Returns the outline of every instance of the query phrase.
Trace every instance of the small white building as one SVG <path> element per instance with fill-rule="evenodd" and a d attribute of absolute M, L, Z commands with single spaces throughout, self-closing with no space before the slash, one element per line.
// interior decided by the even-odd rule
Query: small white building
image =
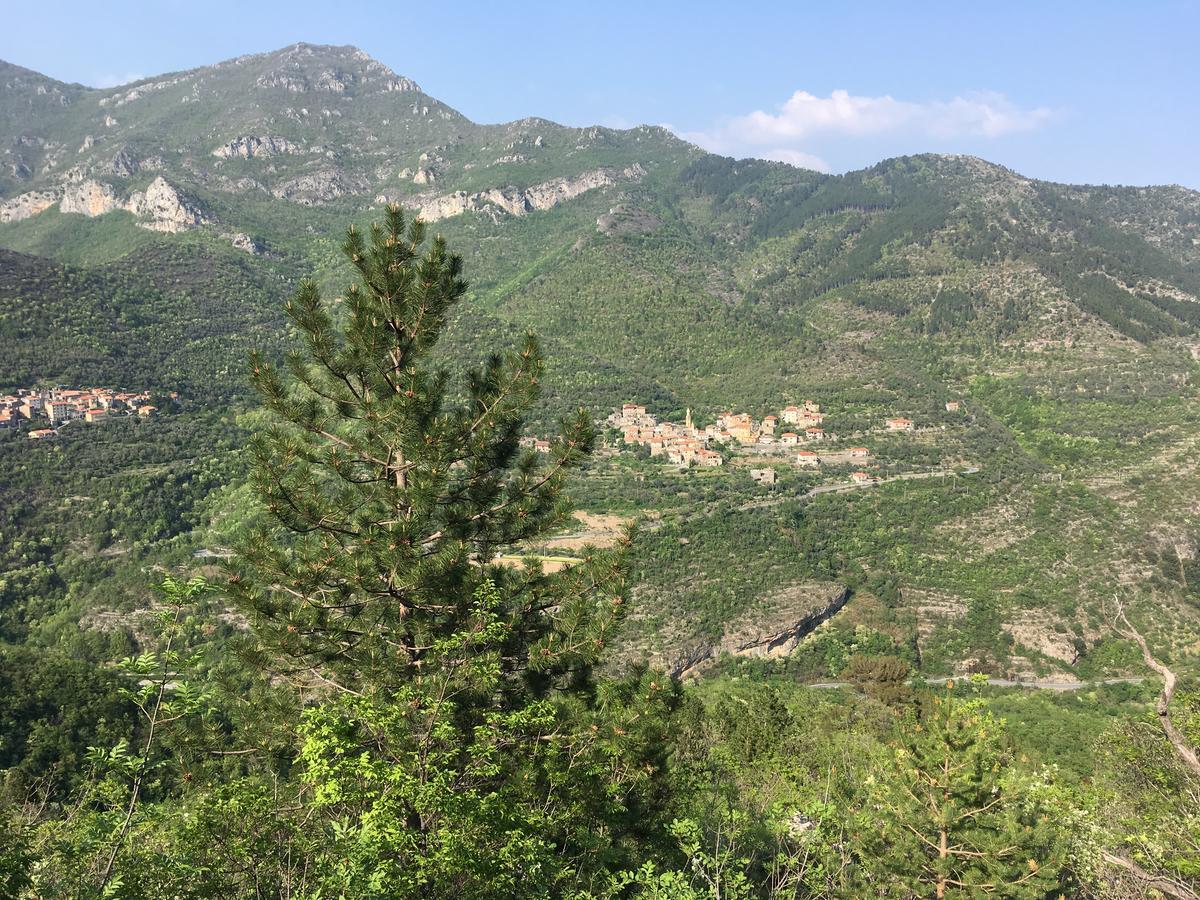
<path fill-rule="evenodd" d="M 797 453 L 795 461 L 798 466 L 805 468 L 814 468 L 819 466 L 820 462 L 820 458 L 818 454 L 813 451 L 807 450 L 802 450 Z"/>

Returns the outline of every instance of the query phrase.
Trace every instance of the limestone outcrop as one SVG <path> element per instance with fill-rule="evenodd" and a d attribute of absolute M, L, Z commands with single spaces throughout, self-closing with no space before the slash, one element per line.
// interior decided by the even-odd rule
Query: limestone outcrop
<path fill-rule="evenodd" d="M 604 168 L 582 174 L 578 176 L 554 179 L 526 190 L 526 198 L 531 208 L 540 210 L 550 208 L 595 188 L 612 185 L 621 181 L 634 182 L 639 180 L 645 175 L 645 171 L 638 163 L 619 171 Z"/>
<path fill-rule="evenodd" d="M 54 191 L 31 191 L 0 203 L 0 223 L 19 221 L 29 218 L 42 212 L 59 200 L 59 194 Z"/>
<path fill-rule="evenodd" d="M 664 661 L 669 672 L 680 677 L 700 673 L 723 655 L 774 658 L 790 654 L 809 633 L 844 607 L 849 598 L 849 592 L 843 585 L 826 583 L 800 583 L 788 587 L 759 601 L 753 608 L 727 622 L 719 641 L 691 641 L 672 660 Z"/>
<path fill-rule="evenodd" d="M 141 166 L 129 147 L 122 147 L 115 155 L 105 168 L 105 173 L 120 177 L 128 177 L 136 174 L 141 170 Z"/>
<path fill-rule="evenodd" d="M 265 251 L 265 247 L 262 242 L 243 232 L 223 235 L 225 239 L 229 240 L 231 244 L 234 248 L 242 250 L 253 255 L 260 255 Z"/>
<path fill-rule="evenodd" d="M 175 233 L 206 223 L 210 221 L 197 201 L 174 187 L 160 175 L 143 191 L 135 191 L 124 202 L 120 201 L 111 185 L 91 179 L 69 183 L 64 189 L 59 202 L 60 212 L 95 217 L 120 209 L 126 210 L 141 220 L 138 225 L 152 230 Z M 53 200 L 47 203 L 44 197 L 34 202 L 26 204 L 23 218 L 41 211 L 52 204 Z"/>
<path fill-rule="evenodd" d="M 360 178 L 351 178 L 341 169 L 329 168 L 301 175 L 276 186 L 271 192 L 275 197 L 304 205 L 319 205 L 344 196 L 361 193 L 369 187 L 368 183 Z"/>
<path fill-rule="evenodd" d="M 90 179 L 70 184 L 64 190 L 60 203 L 61 213 L 81 214 L 88 217 L 96 217 L 110 212 L 118 207 L 115 191 L 111 185 Z"/>
<path fill-rule="evenodd" d="M 175 233 L 209 222 L 202 210 L 193 199 L 178 191 L 159 175 L 143 192 L 134 192 L 122 207 L 145 221 L 138 224 L 152 230 Z"/>
<path fill-rule="evenodd" d="M 301 153 L 302 149 L 298 144 L 281 137 L 266 135 L 247 135 L 236 138 L 212 151 L 213 156 L 224 159 L 249 159 Z"/>
<path fill-rule="evenodd" d="M 431 222 L 472 211 L 488 214 L 495 218 L 500 212 L 519 217 L 533 211 L 549 209 L 591 190 L 624 182 L 633 182 L 641 179 L 646 171 L 636 164 L 622 170 L 603 168 L 568 177 L 558 178 L 522 189 L 514 188 L 494 188 L 470 194 L 461 191 L 420 201 L 419 213 L 422 218 Z"/>

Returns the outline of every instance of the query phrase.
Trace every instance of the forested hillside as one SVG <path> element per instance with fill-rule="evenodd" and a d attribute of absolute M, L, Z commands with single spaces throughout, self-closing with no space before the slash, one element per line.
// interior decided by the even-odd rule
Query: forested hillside
<path fill-rule="evenodd" d="M 938 879 L 1022 885 L 1012 896 L 1136 896 L 1151 883 L 1195 890 L 1194 778 L 1157 729 L 1157 681 L 1138 643 L 1185 679 L 1174 703 L 1185 740 L 1197 741 L 1194 677 L 1200 636 L 1200 194 L 1179 187 L 1099 187 L 1043 183 L 973 157 L 905 156 L 841 176 L 707 154 L 659 128 L 568 128 L 540 119 L 479 126 L 356 48 L 302 45 L 97 91 L 0 62 L 0 393 L 98 386 L 149 393 L 158 412 L 99 424 L 71 421 L 35 441 L 40 419 L 0 428 L 0 756 L 5 816 L 22 840 L 0 851 L 0 888 L 21 896 L 330 896 L 335 884 L 372 884 L 354 896 L 824 896 L 925 895 Z M 371 355 L 324 351 L 380 325 L 343 332 L 374 287 L 343 243 L 348 224 L 361 236 L 397 210 L 428 223 L 421 254 L 440 237 L 462 262 L 442 286 L 449 297 L 420 344 L 398 435 L 414 473 L 384 454 L 401 499 L 370 493 L 380 434 L 355 431 L 380 412 L 343 376 Z M 672 466 L 605 420 L 626 402 L 703 429 L 731 409 L 761 419 L 808 400 L 821 408 L 821 464 L 723 439 L 720 467 Z M 963 867 L 911 868 L 933 826 L 905 787 L 959 751 L 987 780 L 951 786 L 961 810 L 1001 795 L 995 819 L 964 837 Z M 340 618 L 378 561 L 355 563 L 363 533 L 403 557 L 392 577 L 420 584 L 414 607 Z M 1042 696 L 969 682 L 971 675 L 1072 689 Z M 419 647 L 432 661 L 400 678 L 379 660 Z M 418 745 L 429 781 L 421 789 L 396 774 Z M 411 534 L 377 511 L 413 496 Z M 563 597 L 605 597 L 610 607 L 557 614 Z M 459 719 L 434 702 L 446 684 L 463 692 Z M 442 410 L 479 410 L 503 394 L 494 421 Z M 518 441 L 545 441 L 544 455 L 517 453 Z M 292 608 L 284 585 L 321 604 Z M 344 536 L 308 543 L 335 519 Z M 309 569 L 282 562 L 303 546 Z M 492 531 L 474 524 L 505 509 Z"/>

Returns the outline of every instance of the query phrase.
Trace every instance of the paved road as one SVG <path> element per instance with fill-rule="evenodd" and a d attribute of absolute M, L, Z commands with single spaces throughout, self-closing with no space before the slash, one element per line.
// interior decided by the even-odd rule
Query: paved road
<path fill-rule="evenodd" d="M 1073 691 L 1105 685 L 1143 683 L 1147 678 L 1140 676 L 1112 678 L 1089 682 L 1044 680 L 1027 681 L 996 678 L 989 678 L 988 685 L 998 687 L 1014 687 L 1061 692 Z M 810 684 L 806 687 L 821 689 L 835 689 L 852 687 L 852 683 L 839 681 Z M 951 679 L 947 677 L 926 679 L 927 684 L 943 684 Z M 969 682 L 969 676 L 959 676 L 953 680 Z"/>
<path fill-rule="evenodd" d="M 881 484 L 898 481 L 924 479 L 954 475 L 966 475 L 978 473 L 981 469 L 976 466 L 955 470 L 946 469 L 923 472 L 906 473 L 862 483 L 851 482 L 842 484 L 822 485 L 812 489 L 800 499 L 804 499 L 821 494 L 839 492 L 867 488 Z"/>

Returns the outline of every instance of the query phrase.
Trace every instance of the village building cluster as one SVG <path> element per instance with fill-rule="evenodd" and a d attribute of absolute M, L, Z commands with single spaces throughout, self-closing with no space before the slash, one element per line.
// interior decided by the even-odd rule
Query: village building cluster
<path fill-rule="evenodd" d="M 608 418 L 608 423 L 622 432 L 623 441 L 630 445 L 639 444 L 648 447 L 651 457 L 663 456 L 674 465 L 685 466 L 693 464 L 706 467 L 722 466 L 725 460 L 717 451 L 709 449 L 708 443 L 719 436 L 712 426 L 703 430 L 696 428 L 692 419 L 691 410 L 687 410 L 684 423 L 661 422 L 653 415 L 648 413 L 644 405 L 626 404 Z"/>
<path fill-rule="evenodd" d="M 18 390 L 16 394 L 0 396 L 0 429 L 17 427 L 26 424 L 43 426 L 31 429 L 28 433 L 31 439 L 45 439 L 57 436 L 57 429 L 71 421 L 81 421 L 91 424 L 104 423 L 112 418 L 126 416 L 151 417 L 159 411 L 151 402 L 149 393 L 120 391 L 106 388 L 69 389 L 65 388 L 31 388 Z M 170 398 L 177 399 L 177 394 L 171 393 Z"/>
<path fill-rule="evenodd" d="M 809 400 L 802 405 L 791 405 L 758 421 L 748 413 L 727 411 L 718 415 L 715 422 L 701 429 L 695 425 L 689 408 L 682 424 L 659 420 L 641 404 L 627 403 L 609 417 L 606 423 L 621 432 L 624 444 L 646 446 L 652 457 L 662 456 L 675 465 L 721 466 L 725 459 L 709 445 L 717 442 L 728 447 L 756 448 L 795 447 L 802 444 L 830 440 L 834 437 L 823 429 L 824 415 L 819 404 Z M 795 463 L 801 466 L 816 465 L 820 461 L 816 452 L 800 450 Z M 852 448 L 866 456 L 866 448 Z M 756 480 L 760 481 L 768 477 L 760 472 Z"/>
<path fill-rule="evenodd" d="M 830 438 L 822 426 L 824 417 L 819 404 L 808 399 L 802 406 L 790 405 L 782 409 L 778 415 L 768 415 L 758 422 L 746 413 L 725 412 L 718 416 L 716 423 L 706 429 L 706 433 L 727 443 L 735 442 L 741 445 L 768 445 L 795 446 L 804 441 L 821 441 Z"/>
<path fill-rule="evenodd" d="M 843 464 L 848 462 L 861 464 L 871 456 L 870 449 L 862 446 L 816 450 L 808 446 L 834 441 L 837 436 L 825 430 L 821 405 L 808 399 L 801 405 L 790 405 L 759 420 L 747 413 L 725 412 L 718 415 L 715 422 L 701 429 L 695 426 L 689 409 L 682 424 L 660 420 L 641 404 L 627 403 L 607 418 L 606 424 L 619 431 L 624 444 L 647 447 L 651 457 L 662 457 L 679 466 L 721 466 L 726 459 L 710 446 L 718 442 L 724 447 L 755 451 L 794 453 L 794 464 L 800 468 L 817 468 L 824 463 Z M 883 420 L 883 429 L 890 432 L 914 432 L 917 424 L 910 418 L 894 417 Z M 749 474 L 757 484 L 775 484 L 775 469 L 753 468 Z M 851 473 L 850 480 L 859 484 L 875 482 L 874 476 L 862 470 Z M 528 438 L 529 445 L 547 453 L 549 443 Z M 958 412 L 961 408 L 959 400 L 945 402 L 947 412 Z"/>

